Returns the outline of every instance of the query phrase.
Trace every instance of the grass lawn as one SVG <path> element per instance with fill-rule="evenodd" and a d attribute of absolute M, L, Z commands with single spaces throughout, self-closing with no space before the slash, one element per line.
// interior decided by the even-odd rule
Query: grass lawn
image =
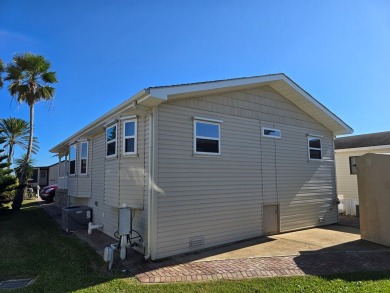
<path fill-rule="evenodd" d="M 108 273 L 104 261 L 93 250 L 73 236 L 62 233 L 56 223 L 48 217 L 35 201 L 25 201 L 21 211 L 11 215 L 0 215 L 0 281 L 18 278 L 36 278 L 35 284 L 19 291 L 24 292 L 163 292 L 390 292 L 390 272 L 372 273 L 343 274 L 326 277 L 282 277 L 263 279 L 253 279 L 234 281 L 215 281 L 196 283 L 180 283 L 147 285 L 141 284 L 134 278 L 129 278 L 117 273 Z"/>

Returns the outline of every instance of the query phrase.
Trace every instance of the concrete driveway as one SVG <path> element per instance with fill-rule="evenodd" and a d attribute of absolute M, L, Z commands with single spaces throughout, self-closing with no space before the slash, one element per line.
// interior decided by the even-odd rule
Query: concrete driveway
<path fill-rule="evenodd" d="M 176 257 L 175 259 L 180 262 L 197 261 L 206 261 L 263 257 L 291 256 L 311 252 L 326 252 L 349 251 L 386 250 L 390 249 L 389 248 L 366 241 L 360 239 L 360 234 L 359 229 L 337 225 L 332 225 L 322 228 L 315 228 L 265 237 L 258 238 L 197 253 Z"/>

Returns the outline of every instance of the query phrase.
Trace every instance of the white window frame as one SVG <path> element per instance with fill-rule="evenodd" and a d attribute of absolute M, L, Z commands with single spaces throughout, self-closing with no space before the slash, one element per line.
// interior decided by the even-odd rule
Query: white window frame
<path fill-rule="evenodd" d="M 79 143 L 80 147 L 79 148 L 79 175 L 87 175 L 88 173 L 88 157 L 89 149 L 88 151 L 89 145 L 88 141 L 83 141 Z M 85 159 L 86 161 L 86 168 L 85 173 L 83 173 L 81 172 L 82 164 L 82 160 Z M 86 144 L 86 156 L 84 157 L 82 156 L 82 152 L 83 144 Z"/>
<path fill-rule="evenodd" d="M 77 144 L 71 144 L 69 147 L 69 167 L 68 172 L 70 176 L 75 176 L 76 174 L 76 168 L 77 152 Z M 75 166 L 74 171 L 74 173 L 71 173 L 70 166 L 71 168 L 71 162 L 74 161 Z M 74 154 L 75 156 L 74 160 L 72 160 L 71 159 L 71 148 L 74 148 L 75 150 Z"/>
<path fill-rule="evenodd" d="M 320 136 L 310 135 L 308 135 L 307 138 L 308 155 L 308 159 L 311 161 L 319 161 L 323 160 L 322 140 Z M 310 150 L 319 150 L 321 153 L 321 158 L 319 159 L 315 158 L 311 158 L 310 155 Z M 318 148 L 310 147 L 310 139 L 318 139 L 320 142 L 320 148 Z"/>
<path fill-rule="evenodd" d="M 193 150 L 194 154 L 199 155 L 216 156 L 220 156 L 221 154 L 221 126 L 222 120 L 211 119 L 195 117 L 193 123 L 193 135 L 194 133 L 193 140 Z M 196 149 L 196 144 L 197 138 L 212 140 L 217 140 L 214 138 L 199 136 L 197 136 L 196 129 L 196 125 L 197 123 L 201 123 L 214 125 L 218 126 L 218 153 L 206 152 L 198 152 Z"/>
<path fill-rule="evenodd" d="M 276 129 L 267 127 L 261 127 L 262 136 L 264 137 L 277 139 L 281 139 L 281 131 L 280 129 Z M 279 136 L 277 136 L 269 135 L 265 134 L 265 130 L 268 130 L 275 131 L 279 132 Z"/>
<path fill-rule="evenodd" d="M 123 149 L 123 154 L 126 155 L 136 155 L 137 153 L 137 146 L 138 142 L 137 135 L 138 135 L 137 130 L 137 119 L 128 119 L 123 121 L 123 141 L 122 145 Z M 125 133 L 126 128 L 125 130 L 126 123 L 134 123 L 134 135 L 130 136 L 126 136 Z M 134 151 L 132 152 L 126 152 L 126 139 L 130 139 L 128 138 L 134 138 Z"/>
<path fill-rule="evenodd" d="M 105 152 L 106 154 L 106 158 L 113 158 L 117 157 L 118 150 L 118 127 L 117 123 L 111 125 L 106 127 L 105 132 L 105 136 L 106 148 Z M 115 139 L 108 141 L 107 140 L 107 130 L 114 127 L 115 127 Z M 115 142 L 115 153 L 111 155 L 107 155 L 108 145 L 108 144 L 112 143 Z"/>

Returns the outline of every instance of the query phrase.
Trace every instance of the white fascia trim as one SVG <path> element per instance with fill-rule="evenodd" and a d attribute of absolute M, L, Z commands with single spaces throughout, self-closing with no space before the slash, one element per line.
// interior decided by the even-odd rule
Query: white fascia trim
<path fill-rule="evenodd" d="M 353 129 L 350 127 L 345 123 L 338 117 L 319 102 L 304 90 L 288 77 L 286 75 L 282 75 L 282 80 L 295 90 L 302 96 L 312 103 L 313 104 L 323 112 L 334 120 L 344 128 L 348 134 L 349 134 L 353 133 Z M 339 131 L 338 131 L 334 133 L 339 135 L 340 131 Z"/>
<path fill-rule="evenodd" d="M 150 95 L 154 97 L 159 98 L 163 100 L 167 100 L 169 95 L 182 94 L 197 92 L 219 89 L 229 88 L 234 87 L 240 86 L 251 85 L 258 83 L 266 83 L 279 80 L 285 76 L 282 74 L 276 74 L 265 76 L 253 77 L 234 79 L 208 82 L 191 84 L 174 86 L 165 87 L 157 88 L 150 88 L 149 91 Z"/>
<path fill-rule="evenodd" d="M 86 126 L 74 134 L 58 144 L 48 151 L 52 153 L 57 153 L 57 150 L 59 150 L 65 145 L 69 145 L 71 141 L 76 139 L 78 137 L 82 137 L 87 132 L 91 130 L 96 127 L 101 127 L 114 116 L 123 111 L 129 108 L 134 107 L 134 102 L 135 102 L 147 95 L 147 90 L 143 89 L 135 95 L 130 98 L 126 100 L 122 103 L 105 114 Z"/>
<path fill-rule="evenodd" d="M 275 81 L 283 81 L 294 90 L 302 97 L 318 108 L 322 112 L 342 127 L 344 129 L 333 130 L 335 135 L 348 134 L 353 133 L 353 129 L 345 123 L 333 113 L 304 90 L 288 77 L 284 74 L 275 74 L 272 75 L 234 79 L 217 81 L 215 81 L 183 85 L 153 88 L 149 88 L 148 92 L 150 96 L 163 100 L 163 101 L 168 100 L 168 96 L 179 94 L 183 95 L 192 93 L 220 89 L 227 89 L 236 87 L 240 87 L 248 85 L 263 84 L 271 83 Z M 150 98 L 146 96 L 144 99 Z"/>
<path fill-rule="evenodd" d="M 363 147 L 354 148 L 340 149 L 336 149 L 335 152 L 338 153 L 354 152 L 357 151 L 364 151 L 377 150 L 386 149 L 386 148 L 390 149 L 390 145 L 383 145 L 379 146 L 375 146 Z"/>
<path fill-rule="evenodd" d="M 146 95 L 138 100 L 137 99 L 137 103 L 141 103 L 146 100 L 150 98 L 152 96 L 150 94 L 146 94 Z M 149 92 L 150 92 L 150 90 L 146 90 Z"/>

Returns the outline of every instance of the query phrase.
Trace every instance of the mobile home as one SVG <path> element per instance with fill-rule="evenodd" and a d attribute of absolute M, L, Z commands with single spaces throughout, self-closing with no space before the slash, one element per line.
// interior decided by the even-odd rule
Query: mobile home
<path fill-rule="evenodd" d="M 118 210 L 122 207 L 131 207 L 133 229 L 142 235 L 143 241 L 136 248 L 148 258 L 156 259 L 255 237 L 334 223 L 338 220 L 333 139 L 337 135 L 352 133 L 351 128 L 284 74 L 274 74 L 262 76 L 148 88 L 141 91 L 104 115 L 52 148 L 51 152 L 69 160 L 68 176 L 61 178 L 61 188 L 70 205 L 87 205 L 93 209 L 93 222 L 102 224 L 104 234 L 113 235 L 118 229 Z"/>
<path fill-rule="evenodd" d="M 390 153 L 390 132 L 380 132 L 378 133 L 373 133 L 336 138 L 335 141 L 336 176 L 338 196 L 341 202 L 339 209 L 340 212 L 348 215 L 357 215 L 357 206 L 359 206 L 358 186 L 357 177 L 357 158 L 365 154 L 370 153 L 380 154 L 381 153 Z"/>

